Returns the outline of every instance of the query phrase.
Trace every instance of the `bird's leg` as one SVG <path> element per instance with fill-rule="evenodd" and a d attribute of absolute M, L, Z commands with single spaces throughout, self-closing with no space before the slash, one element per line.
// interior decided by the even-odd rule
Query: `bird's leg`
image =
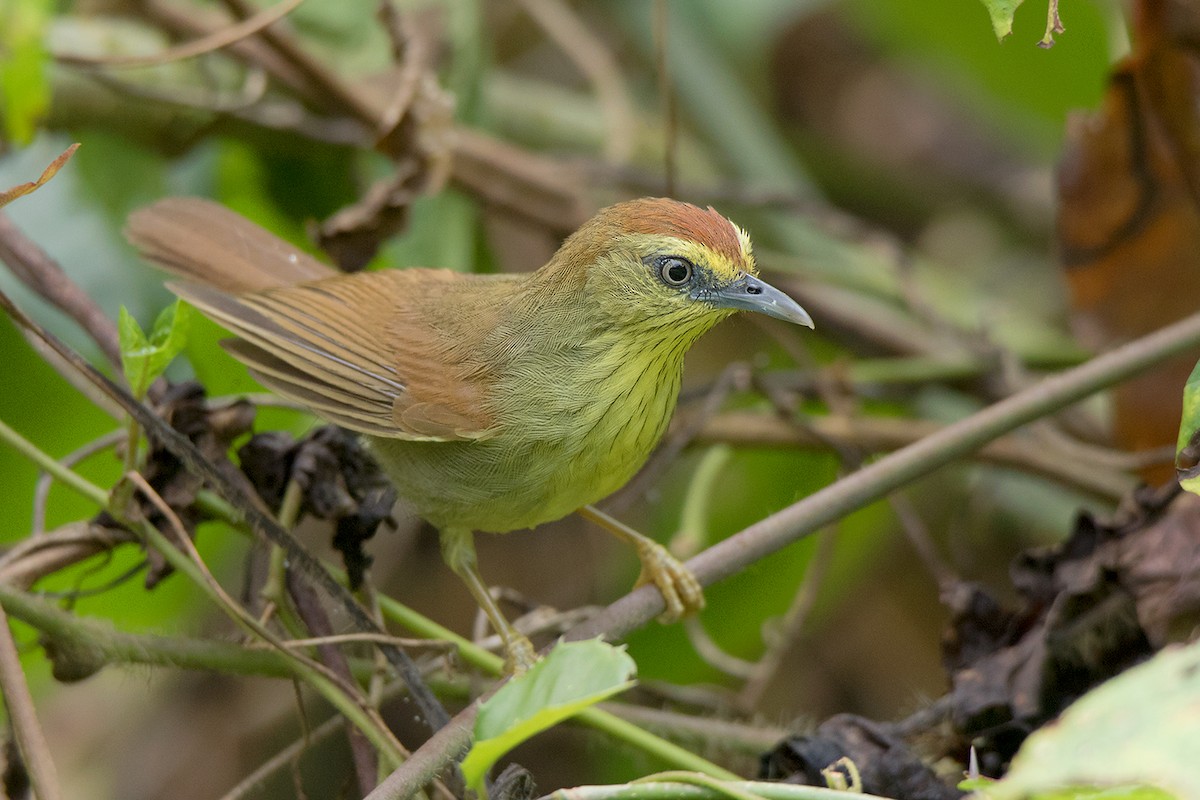
<path fill-rule="evenodd" d="M 440 542 L 444 560 L 455 573 L 459 575 L 501 639 L 505 650 L 505 669 L 507 673 L 515 675 L 526 671 L 535 663 L 537 656 L 532 643 L 506 620 L 478 571 L 473 536 L 471 530 L 450 528 L 440 531 Z"/>
<path fill-rule="evenodd" d="M 684 616 L 700 611 L 705 605 L 702 587 L 694 574 L 683 564 L 658 543 L 592 506 L 585 506 L 579 510 L 579 514 L 631 544 L 636 548 L 642 567 L 637 586 L 652 582 L 663 596 L 666 609 L 658 618 L 662 623 L 672 623 Z"/>

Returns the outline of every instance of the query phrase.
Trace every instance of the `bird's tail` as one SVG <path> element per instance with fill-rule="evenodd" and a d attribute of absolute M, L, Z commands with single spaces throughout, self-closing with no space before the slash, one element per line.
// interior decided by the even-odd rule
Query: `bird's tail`
<path fill-rule="evenodd" d="M 124 234 L 144 257 L 163 269 L 187 280 L 231 294 L 274 288 L 324 278 L 336 274 L 333 269 L 225 207 L 205 199 L 181 197 L 165 199 L 130 214 Z"/>

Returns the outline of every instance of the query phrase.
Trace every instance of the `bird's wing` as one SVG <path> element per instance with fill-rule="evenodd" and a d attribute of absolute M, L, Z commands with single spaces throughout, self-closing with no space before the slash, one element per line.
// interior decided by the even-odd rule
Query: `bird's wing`
<path fill-rule="evenodd" d="M 436 325 L 430 325 L 430 300 L 446 294 L 437 288 L 446 281 L 464 282 L 453 274 L 430 270 L 390 271 L 359 273 L 260 291 L 234 294 L 195 284 L 169 284 L 170 289 L 240 337 L 224 345 L 264 385 L 283 396 L 303 404 L 321 416 L 348 429 L 380 437 L 430 441 L 488 439 L 495 431 L 485 405 L 486 386 L 477 366 L 461 362 L 470 355 L 460 348 L 441 345 Z M 398 328 L 416 332 L 405 341 L 392 334 Z M 397 345 L 422 348 L 420 353 L 400 352 Z"/>

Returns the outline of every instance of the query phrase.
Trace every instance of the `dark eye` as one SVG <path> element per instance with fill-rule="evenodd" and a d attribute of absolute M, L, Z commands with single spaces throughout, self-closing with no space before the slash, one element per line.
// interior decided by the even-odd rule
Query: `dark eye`
<path fill-rule="evenodd" d="M 693 265 L 685 259 L 677 257 L 662 257 L 658 263 L 660 278 L 669 286 L 676 287 L 681 286 L 690 281 L 693 273 Z"/>

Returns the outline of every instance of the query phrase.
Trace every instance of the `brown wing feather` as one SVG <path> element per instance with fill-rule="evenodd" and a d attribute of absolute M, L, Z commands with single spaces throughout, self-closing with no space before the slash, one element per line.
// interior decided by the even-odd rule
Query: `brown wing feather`
<path fill-rule="evenodd" d="M 196 198 L 170 198 L 130 215 L 125 235 L 150 260 L 187 281 L 168 287 L 241 338 L 225 345 L 264 385 L 345 427 L 371 435 L 414 440 L 456 440 L 489 438 L 495 430 L 486 399 L 491 375 L 476 360 L 476 349 L 464 344 L 495 323 L 508 281 L 430 270 L 400 270 L 342 275 L 223 206 Z"/>
<path fill-rule="evenodd" d="M 234 212 L 216 203 L 198 198 L 179 197 L 165 199 L 132 213 L 126 222 L 125 235 L 145 257 L 173 274 L 228 292 L 254 291 L 324 278 L 337 274 L 333 269 Z"/>
<path fill-rule="evenodd" d="M 473 383 L 478 370 L 464 370 L 445 359 L 445 348 L 436 346 L 436 308 L 431 307 L 427 289 L 448 279 L 446 273 L 424 270 L 345 274 L 319 281 L 234 295 L 204 286 L 168 284 L 174 292 L 241 337 L 225 345 L 264 385 L 344 427 L 371 435 L 416 440 L 457 440 L 486 438 L 492 434 L 483 388 Z M 424 348 L 425 352 L 398 354 L 396 338 L 388 333 L 398 328 L 419 331 L 419 340 L 402 343 Z M 449 278 L 468 285 L 462 278 Z"/>

